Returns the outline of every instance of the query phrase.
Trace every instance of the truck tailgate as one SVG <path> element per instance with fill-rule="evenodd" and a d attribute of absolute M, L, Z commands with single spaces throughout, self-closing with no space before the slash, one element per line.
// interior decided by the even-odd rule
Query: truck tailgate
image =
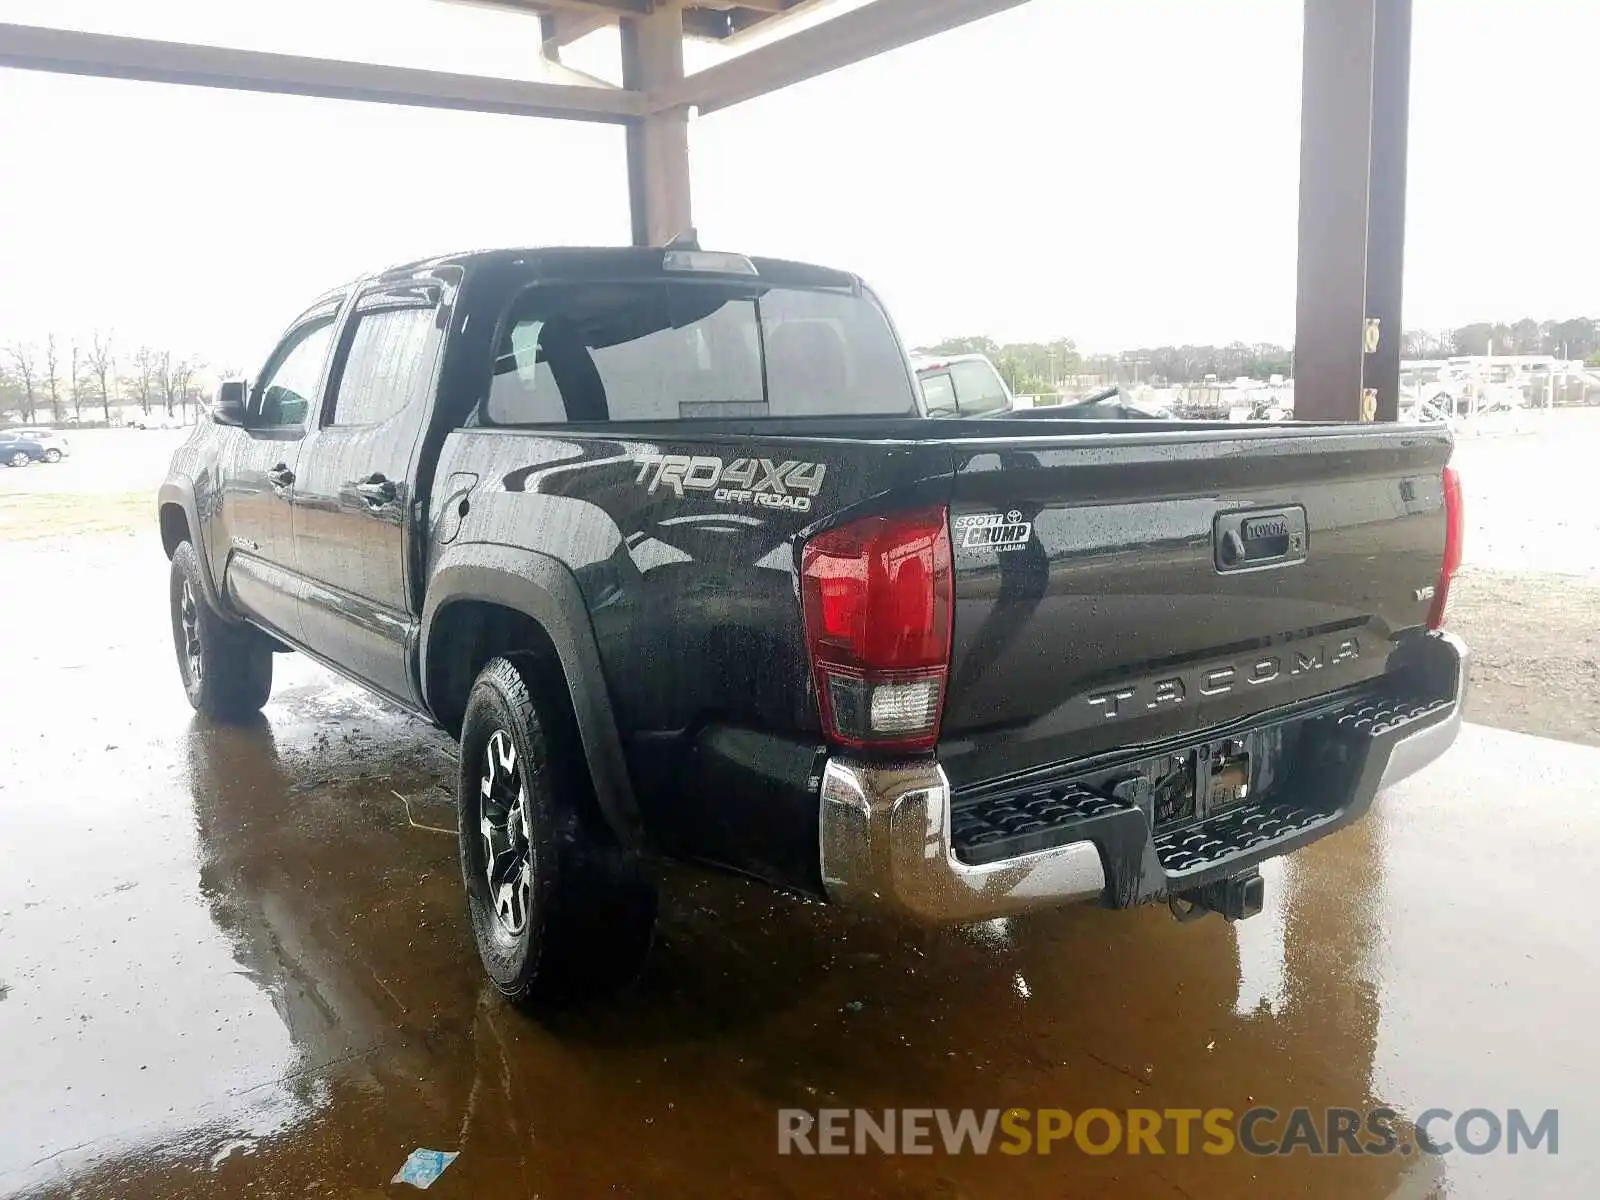
<path fill-rule="evenodd" d="M 1352 686 L 1381 674 L 1400 636 L 1424 626 L 1446 539 L 1441 475 L 1452 446 L 1442 428 L 1275 426 L 1258 429 L 1038 437 L 960 443 L 950 503 L 956 596 L 950 681 L 939 754 L 956 789 L 1054 764 L 1163 741 Z"/>

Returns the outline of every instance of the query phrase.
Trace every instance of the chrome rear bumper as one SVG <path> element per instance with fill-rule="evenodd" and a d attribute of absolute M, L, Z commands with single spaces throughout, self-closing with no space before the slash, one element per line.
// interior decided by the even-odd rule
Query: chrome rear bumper
<path fill-rule="evenodd" d="M 1378 785 L 1380 791 L 1420 771 L 1444 754 L 1457 738 L 1461 730 L 1471 654 L 1465 643 L 1454 635 L 1443 633 L 1436 635 L 1441 646 L 1454 654 L 1457 661 L 1453 702 L 1446 717 L 1441 721 L 1398 740 L 1391 750 Z"/>
<path fill-rule="evenodd" d="M 962 861 L 955 852 L 952 836 L 952 790 L 942 769 L 935 761 L 882 765 L 838 757 L 828 760 L 822 778 L 819 826 L 821 874 L 829 900 L 849 907 L 890 912 L 925 923 L 965 923 L 1102 898 L 1108 894 L 1105 860 L 1096 841 L 1080 840 L 982 865 Z M 1228 867 L 1246 871 L 1262 859 L 1292 850 L 1363 815 L 1377 792 L 1421 770 L 1445 752 L 1460 732 L 1468 666 L 1467 648 L 1458 638 L 1440 633 L 1425 648 L 1439 691 L 1427 724 L 1410 734 L 1399 730 L 1374 738 L 1349 791 L 1316 827 Z M 1123 869 L 1161 873 L 1135 852 Z M 1112 888 L 1122 896 L 1150 890 L 1148 877 L 1144 889 Z M 1451 697 L 1442 717 L 1433 719 L 1445 697 Z M 1138 823 L 1143 821 L 1136 810 L 1121 815 Z M 1165 886 L 1176 887 L 1179 877 L 1170 876 Z M 1149 824 L 1144 822 L 1142 839 L 1149 840 Z"/>
<path fill-rule="evenodd" d="M 1088 840 L 980 867 L 960 862 L 951 842 L 951 789 L 941 767 L 932 762 L 882 768 L 833 758 L 825 767 L 821 800 L 821 860 L 823 879 L 830 899 L 846 906 L 892 911 L 929 923 L 974 921 L 1099 897 L 1106 879 L 1098 849 Z"/>

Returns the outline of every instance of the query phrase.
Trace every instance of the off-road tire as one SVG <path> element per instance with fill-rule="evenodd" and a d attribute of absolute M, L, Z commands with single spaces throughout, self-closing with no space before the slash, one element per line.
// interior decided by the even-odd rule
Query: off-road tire
<path fill-rule="evenodd" d="M 179 671 L 189 702 L 200 715 L 223 722 L 239 721 L 259 712 L 269 698 L 272 682 L 272 644 L 251 627 L 230 624 L 211 608 L 206 599 L 197 552 L 191 542 L 183 541 L 173 553 L 170 580 L 171 621 Z"/>
<path fill-rule="evenodd" d="M 637 856 L 619 845 L 597 810 L 563 679 L 540 677 L 535 658 L 494 658 L 481 670 L 470 692 L 462 724 L 458 804 L 459 846 L 470 920 L 485 969 L 497 988 L 512 1001 L 530 1007 L 565 1004 L 610 993 L 632 982 L 642 970 L 652 939 L 657 902 L 655 883 Z M 491 880 L 490 857 L 500 866 L 497 885 Z"/>

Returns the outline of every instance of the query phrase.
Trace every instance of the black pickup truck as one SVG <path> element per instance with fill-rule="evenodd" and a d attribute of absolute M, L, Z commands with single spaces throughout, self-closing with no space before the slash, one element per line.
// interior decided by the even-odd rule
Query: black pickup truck
<path fill-rule="evenodd" d="M 656 911 L 652 863 L 675 858 L 725 868 L 831 901 L 932 922 L 969 922 L 1079 901 L 1247 916 L 1261 907 L 1259 865 L 1357 820 L 1380 788 L 1432 761 L 1457 735 L 1467 669 L 1463 645 L 1440 628 L 1462 538 L 1460 492 L 1443 427 L 990 419 L 929 421 L 901 341 L 872 293 L 853 275 L 819 267 L 680 248 L 506 250 L 412 262 L 325 295 L 293 322 L 253 383 L 229 382 L 176 458 L 158 498 L 179 670 L 193 706 L 218 720 L 255 712 L 269 697 L 274 653 L 296 649 L 460 737 L 459 848 L 472 925 L 489 975 L 509 997 L 548 1002 L 624 983 L 643 964 Z"/>

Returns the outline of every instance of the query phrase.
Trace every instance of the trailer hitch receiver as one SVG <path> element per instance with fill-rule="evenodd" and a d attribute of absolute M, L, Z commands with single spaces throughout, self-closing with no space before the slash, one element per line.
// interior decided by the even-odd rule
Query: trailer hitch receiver
<path fill-rule="evenodd" d="M 1219 880 L 1173 897 L 1169 904 L 1174 916 L 1183 921 L 1192 920 L 1211 912 L 1218 913 L 1231 922 L 1259 914 L 1264 905 L 1264 881 L 1257 870 L 1252 870 L 1242 874 Z"/>

